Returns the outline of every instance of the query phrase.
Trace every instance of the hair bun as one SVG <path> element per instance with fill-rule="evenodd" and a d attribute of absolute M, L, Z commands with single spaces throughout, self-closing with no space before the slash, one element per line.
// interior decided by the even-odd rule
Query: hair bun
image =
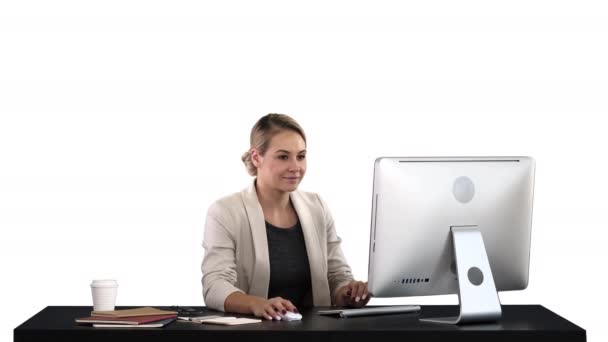
<path fill-rule="evenodd" d="M 257 174 L 257 169 L 253 163 L 251 159 L 251 151 L 249 150 L 242 155 L 241 159 L 245 165 L 248 172 L 251 176 L 256 176 Z"/>

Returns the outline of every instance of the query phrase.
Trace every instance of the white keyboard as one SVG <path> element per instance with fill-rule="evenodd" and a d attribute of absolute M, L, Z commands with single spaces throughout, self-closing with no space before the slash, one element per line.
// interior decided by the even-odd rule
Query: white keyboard
<path fill-rule="evenodd" d="M 317 312 L 320 315 L 337 315 L 343 318 L 352 317 L 364 316 L 389 314 L 410 313 L 418 312 L 422 309 L 417 305 L 406 305 L 404 306 L 395 306 L 373 307 L 368 307 L 352 309 L 321 310 Z"/>

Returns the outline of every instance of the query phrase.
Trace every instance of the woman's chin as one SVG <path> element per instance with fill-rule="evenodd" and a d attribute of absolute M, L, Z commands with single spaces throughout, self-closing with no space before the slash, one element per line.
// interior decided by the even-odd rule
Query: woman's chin
<path fill-rule="evenodd" d="M 289 192 L 291 192 L 296 191 L 298 186 L 296 185 L 292 185 L 294 186 L 290 186 L 286 187 L 284 191 Z"/>
<path fill-rule="evenodd" d="M 288 192 L 292 192 L 298 189 L 299 182 L 296 183 L 289 184 L 285 184 L 281 187 L 283 191 Z"/>

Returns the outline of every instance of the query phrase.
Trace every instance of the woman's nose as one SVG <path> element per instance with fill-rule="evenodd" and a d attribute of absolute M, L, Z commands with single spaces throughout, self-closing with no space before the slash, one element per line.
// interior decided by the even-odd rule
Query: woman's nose
<path fill-rule="evenodd" d="M 301 171 L 302 167 L 301 162 L 297 160 L 292 160 L 292 161 L 289 166 L 289 170 L 292 171 Z"/>

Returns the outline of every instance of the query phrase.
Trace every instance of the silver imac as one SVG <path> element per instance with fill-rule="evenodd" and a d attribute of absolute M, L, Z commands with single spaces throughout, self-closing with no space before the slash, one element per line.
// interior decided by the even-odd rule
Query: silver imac
<path fill-rule="evenodd" d="M 426 321 L 457 324 L 462 323 L 496 321 L 501 317 L 501 309 L 497 291 L 504 291 L 525 289 L 528 283 L 535 162 L 531 157 L 386 157 L 375 160 L 374 173 L 368 275 L 369 292 L 376 297 L 393 297 L 459 294 L 460 315 L 456 317 L 444 317 L 424 319 Z"/>

